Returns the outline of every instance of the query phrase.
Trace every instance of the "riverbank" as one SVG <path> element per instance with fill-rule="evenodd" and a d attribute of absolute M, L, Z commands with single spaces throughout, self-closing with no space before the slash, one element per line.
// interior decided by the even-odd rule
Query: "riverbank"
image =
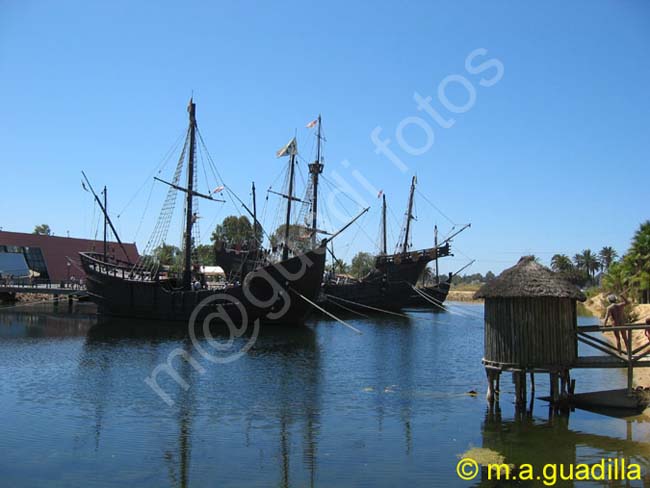
<path fill-rule="evenodd" d="M 582 303 L 583 307 L 602 323 L 604 320 L 606 309 L 608 304 L 604 293 L 600 293 Z M 633 311 L 636 316 L 635 323 L 643 324 L 647 318 L 650 318 L 650 304 L 633 304 Z M 650 368 L 637 368 L 634 373 L 635 384 L 643 386 L 650 386 Z M 647 343 L 648 341 L 643 331 L 633 331 L 632 340 L 632 345 L 633 349 L 638 347 Z M 611 344 L 616 345 L 616 340 L 613 332 L 607 332 L 603 334 Z"/>
<path fill-rule="evenodd" d="M 484 301 L 481 299 L 475 299 L 474 297 L 475 291 L 465 290 L 455 290 L 451 289 L 447 296 L 447 300 L 452 301 L 468 302 L 477 303 L 481 303 Z"/>

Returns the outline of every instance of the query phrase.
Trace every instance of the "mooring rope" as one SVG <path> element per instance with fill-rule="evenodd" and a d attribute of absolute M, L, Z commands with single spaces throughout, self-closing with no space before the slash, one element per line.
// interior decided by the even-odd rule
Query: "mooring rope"
<path fill-rule="evenodd" d="M 482 318 L 481 316 L 466 311 L 462 311 L 457 309 L 453 309 L 450 307 L 444 305 L 443 302 L 437 300 L 416 287 L 411 285 L 414 291 L 420 295 L 424 300 L 429 302 L 433 304 L 450 313 L 467 317 L 474 318 Z"/>
<path fill-rule="evenodd" d="M 408 315 L 403 314 L 396 312 L 389 311 L 355 302 L 338 297 L 332 295 L 326 294 L 327 297 L 342 301 L 357 306 L 388 314 L 398 316 L 405 318 L 409 318 Z"/>
<path fill-rule="evenodd" d="M 367 315 L 362 313 L 347 307 L 346 307 L 343 305 L 332 301 L 331 303 L 336 306 L 341 308 L 347 311 L 358 315 L 365 318 L 371 318 Z"/>
<path fill-rule="evenodd" d="M 428 295 L 420 290 L 415 286 L 411 285 L 412 289 L 422 298 L 426 301 L 438 307 L 447 312 L 458 315 L 464 315 L 459 312 L 453 311 L 443 305 L 443 303 Z"/>
<path fill-rule="evenodd" d="M 289 290 L 293 292 L 308 303 L 315 307 L 317 309 L 343 325 L 349 328 L 361 336 L 362 332 L 360 330 L 347 323 L 324 309 L 295 290 L 289 286 Z"/>

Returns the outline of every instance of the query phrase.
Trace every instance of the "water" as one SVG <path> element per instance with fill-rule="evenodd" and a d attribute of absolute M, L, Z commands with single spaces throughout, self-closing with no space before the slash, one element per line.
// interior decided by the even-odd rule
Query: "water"
<path fill-rule="evenodd" d="M 455 303 L 455 313 L 409 313 L 409 319 L 349 320 L 364 333 L 360 336 L 332 320 L 315 320 L 302 329 L 266 329 L 241 359 L 225 364 L 212 364 L 196 352 L 191 340 L 179 332 L 152 333 L 144 324 L 100 323 L 83 304 L 71 315 L 44 305 L 36 314 L 24 308 L 0 310 L 0 450 L 0 477 L 2 486 L 152 486 L 249 486 L 390 487 L 470 486 L 456 477 L 457 456 L 473 446 L 497 449 L 512 463 L 597 462 L 602 458 L 624 456 L 648 468 L 650 425 L 642 418 L 623 420 L 580 411 L 550 421 L 546 403 L 535 401 L 532 419 L 514 416 L 512 384 L 507 374 L 502 377 L 501 412 L 488 414 L 484 397 L 486 385 L 482 364 L 482 305 Z M 175 403 L 170 408 L 143 380 L 176 349 L 193 355 L 202 372 L 177 357 L 173 363 L 188 390 L 162 373 L 159 384 Z M 619 371 L 581 371 L 576 374 L 578 391 L 623 387 L 626 381 Z M 547 394 L 547 379 L 537 376 L 537 393 Z M 476 389 L 478 397 L 466 394 Z"/>

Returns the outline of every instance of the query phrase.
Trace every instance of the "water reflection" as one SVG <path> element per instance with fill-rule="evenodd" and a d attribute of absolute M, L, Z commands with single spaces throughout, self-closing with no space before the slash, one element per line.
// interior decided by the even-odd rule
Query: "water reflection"
<path fill-rule="evenodd" d="M 644 483 L 650 482 L 650 445 L 646 442 L 641 442 L 634 439 L 634 425 L 647 426 L 648 417 L 633 417 L 625 419 L 626 425 L 625 439 L 597 433 L 589 433 L 571 429 L 571 414 L 559 415 L 549 407 L 547 419 L 530 415 L 515 415 L 514 418 L 504 419 L 500 408 L 497 404 L 494 408 L 487 408 L 482 428 L 482 447 L 504 456 L 506 463 L 516 466 L 523 464 L 533 464 L 534 472 L 541 473 L 545 464 L 562 464 L 567 466 L 579 463 L 595 464 L 604 461 L 625 458 L 627 463 L 635 463 L 641 466 L 641 472 L 645 474 Z M 501 486 L 493 480 L 488 479 L 486 470 L 482 470 L 481 486 Z M 628 481 L 621 486 L 631 486 Z M 602 485 L 607 486 L 610 482 L 604 481 Z M 573 486 L 572 482 L 565 486 Z M 613 482 L 617 487 L 619 482 Z"/>
<path fill-rule="evenodd" d="M 199 355 L 185 329 L 176 324 L 124 321 L 98 321 L 94 316 L 49 310 L 34 315 L 0 312 L 0 369 L 3 373 L 0 412 L 5 420 L 0 443 L 4 456 L 0 464 L 6 486 L 44 486 L 54 476 L 66 476 L 61 485 L 101 486 L 112 483 L 142 486 L 348 486 L 456 486 L 456 455 L 480 444 L 504 454 L 510 463 L 591 462 L 620 454 L 644 459 L 644 442 L 650 434 L 650 423 L 642 417 L 629 422 L 577 411 L 569 417 L 548 416 L 546 403 L 539 402 L 524 415 L 514 412 L 510 381 L 502 382 L 501 408 L 486 412 L 484 398 L 466 395 L 469 390 L 485 391 L 485 374 L 481 363 L 482 321 L 451 314 L 414 314 L 410 319 L 392 318 L 352 321 L 364 333 L 360 337 L 333 321 L 317 319 L 303 328 L 263 328 L 255 344 L 237 362 L 214 365 Z M 177 348 L 193 356 L 203 368 L 199 371 L 178 355 L 171 363 L 186 385 L 163 373 L 159 384 L 175 402 L 170 408 L 143 380 Z M 612 379 L 611 372 L 578 378 L 587 390 Z M 227 332 L 214 331 L 216 339 L 228 340 Z M 201 345 L 210 348 L 206 338 L 198 338 Z M 542 378 L 537 391 L 547 391 Z"/>
<path fill-rule="evenodd" d="M 167 378 L 160 381 L 175 402 L 169 416 L 177 435 L 166 438 L 161 454 L 170 486 L 186 487 L 193 484 L 191 479 L 192 467 L 195 421 L 197 415 L 203 427 L 208 417 L 208 430 L 232 424 L 234 416 L 245 424 L 246 450 L 256 451 L 256 442 L 252 439 L 260 430 L 277 429 L 275 441 L 277 484 L 284 487 L 295 486 L 291 479 L 292 457 L 296 457 L 292 436 L 299 434 L 302 441 L 302 460 L 309 477 L 308 484 L 314 486 L 317 470 L 318 439 L 320 426 L 320 383 L 321 375 L 319 349 L 314 330 L 308 327 L 280 327 L 261 329 L 256 342 L 243 359 L 231 365 L 215 365 L 203 360 L 204 373 L 198 372 L 189 362 L 178 357 L 174 362 L 176 371 L 187 383 L 187 388 Z M 125 384 L 113 378 L 112 371 L 117 361 L 120 370 L 133 361 L 148 365 L 151 371 L 161 361 L 165 361 L 170 348 L 180 347 L 201 362 L 187 331 L 175 324 L 164 324 L 119 320 L 106 320 L 95 323 L 88 331 L 79 361 L 78 402 L 93 407 L 95 422 L 95 445 L 98 450 L 104 412 L 119 407 Z M 140 379 L 140 389 L 131 401 L 140 403 L 141 409 L 166 409 L 161 400 L 152 396 Z M 227 340 L 230 336 L 225 329 L 212 330 L 215 339 Z M 205 348 L 207 339 L 200 339 Z"/>

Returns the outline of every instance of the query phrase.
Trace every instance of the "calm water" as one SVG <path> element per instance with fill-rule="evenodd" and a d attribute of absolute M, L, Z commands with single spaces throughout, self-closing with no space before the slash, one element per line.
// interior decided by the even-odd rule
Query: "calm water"
<path fill-rule="evenodd" d="M 180 486 L 261 486 L 388 487 L 470 486 L 456 477 L 457 455 L 476 445 L 500 451 L 510 463 L 589 462 L 624 455 L 647 468 L 646 456 L 650 453 L 650 424 L 640 418 L 624 421 L 577 410 L 568 417 L 549 420 L 547 404 L 536 400 L 532 418 L 516 420 L 512 407 L 513 387 L 508 376 L 502 378 L 501 413 L 488 415 L 485 400 L 485 375 L 482 366 L 482 305 L 452 304 L 456 313 L 409 313 L 409 319 L 349 320 L 364 333 L 360 336 L 331 320 L 317 320 L 298 330 L 272 329 L 263 332 L 249 351 L 236 361 L 220 365 L 204 360 L 182 334 L 153 334 L 140 324 L 99 323 L 82 305 L 73 315 L 43 307 L 38 314 L 25 312 L 26 308 L 0 310 L 0 481 L 3 486 Z M 173 362 L 179 375 L 187 381 L 187 391 L 163 373 L 159 383 L 175 402 L 170 408 L 143 380 L 177 348 L 191 354 L 205 370 L 200 373 L 179 357 Z M 590 371 L 577 374 L 577 391 L 624 386 L 623 373 Z M 539 395 L 548 393 L 545 378 L 537 377 Z M 476 398 L 467 394 L 470 389 L 480 392 Z"/>

